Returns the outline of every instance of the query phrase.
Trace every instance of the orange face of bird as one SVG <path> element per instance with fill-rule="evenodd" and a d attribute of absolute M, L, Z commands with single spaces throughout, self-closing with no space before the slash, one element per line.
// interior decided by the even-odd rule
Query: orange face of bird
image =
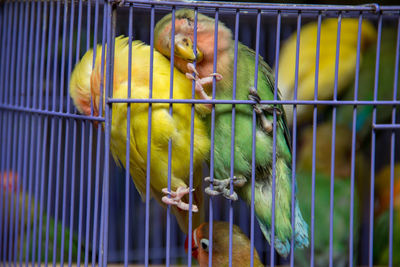
<path fill-rule="evenodd" d="M 174 50 L 174 55 L 188 62 L 192 62 L 196 60 L 196 62 L 201 62 L 203 59 L 203 55 L 202 51 L 196 48 L 196 53 L 194 52 L 193 37 L 194 28 L 193 27 L 193 23 L 188 19 L 176 19 L 175 22 Z M 156 49 L 160 51 L 165 55 L 170 56 L 171 52 L 171 35 L 172 25 L 173 24 L 169 23 L 158 33 L 158 37 L 155 44 Z"/>
<path fill-rule="evenodd" d="M 208 239 L 204 238 L 202 238 L 201 229 L 204 224 L 202 224 L 197 228 L 193 231 L 192 240 L 192 244 L 191 249 L 192 257 L 196 259 L 199 263 L 200 266 L 208 266 L 208 260 L 209 256 L 208 255 L 209 243 Z M 188 252 L 188 235 L 185 241 L 185 248 L 186 252 Z"/>

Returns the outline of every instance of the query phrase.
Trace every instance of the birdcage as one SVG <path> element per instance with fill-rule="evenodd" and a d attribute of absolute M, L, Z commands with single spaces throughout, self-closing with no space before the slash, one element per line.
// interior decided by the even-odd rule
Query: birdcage
<path fill-rule="evenodd" d="M 108 1 L 7 0 L 0 2 L 0 133 L 1 137 L 0 182 L 0 257 L 3 264 L 86 265 L 189 265 L 214 266 L 218 264 L 233 266 L 244 265 L 337 266 L 380 265 L 399 266 L 400 232 L 399 97 L 400 7 L 374 4 L 351 6 L 143 0 Z M 168 199 L 174 198 L 171 192 L 174 167 L 183 162 L 188 187 L 187 210 L 177 210 L 186 214 L 187 235 L 180 229 L 172 206 L 159 204 L 152 197 L 161 196 L 152 183 L 154 166 L 162 157 L 161 152 L 168 159 L 163 174 Z M 267 242 L 259 226 L 258 182 L 264 180 L 270 203 L 268 228 L 270 241 L 280 237 L 282 187 L 279 163 L 285 155 L 290 173 L 286 178 L 289 231 L 287 257 L 278 254 L 279 242 Z M 162 152 L 152 149 L 152 139 L 166 129 L 156 115 L 160 108 L 166 117 L 186 120 L 187 146 L 180 155 L 174 146 L 179 140 L 167 139 Z M 176 33 L 183 29 L 182 22 L 190 26 L 194 58 L 188 61 L 196 68 L 208 60 L 208 73 L 186 78 L 180 69 L 183 58 L 176 56 Z M 194 216 L 195 194 L 203 195 L 204 222 L 208 223 L 207 248 L 199 244 Z M 76 102 L 69 90 L 77 72 L 84 78 L 89 89 L 84 102 Z M 171 14 L 168 49 L 161 50 L 156 24 L 167 14 Z M 297 200 L 306 224 L 307 247 L 296 248 Z M 222 77 L 211 75 L 206 86 L 208 97 L 199 97 L 199 77 L 222 71 L 228 69 Z M 200 124 L 204 125 L 207 146 L 200 162 L 197 130 Z M 225 162 L 228 181 L 223 192 L 215 192 L 221 178 L 218 161 Z M 218 249 L 218 229 L 215 221 L 226 221 L 226 242 Z M 146 64 L 138 68 L 139 55 L 136 40 L 141 40 L 147 48 Z M 236 166 L 242 149 L 248 152 L 246 173 L 238 173 Z M 229 63 L 222 61 L 218 43 L 230 42 Z M 234 243 L 237 224 L 248 239 L 248 245 Z M 180 82 L 186 85 L 188 97 L 177 97 L 173 94 Z M 229 97 L 221 98 L 218 92 L 230 77 Z M 157 80 L 160 65 L 167 63 L 164 83 Z M 266 136 L 269 145 L 258 151 L 259 135 Z M 221 117 L 225 112 L 228 116 L 226 132 L 221 134 Z M 204 37 L 203 15 L 208 16 L 210 34 Z M 178 17 L 182 9 L 190 9 L 194 18 Z M 267 167 L 258 165 L 260 155 L 269 155 Z M 73 73 L 86 54 L 88 65 Z M 236 185 L 235 176 L 245 175 L 245 185 Z M 136 93 L 142 80 L 146 80 L 143 96 Z M 126 36 L 124 49 L 117 45 L 120 35 Z M 228 150 L 228 157 L 220 157 L 217 147 Z M 222 26 L 232 33 L 231 37 L 219 34 Z M 124 94 L 116 94 L 120 83 L 125 85 Z M 235 135 L 247 140 L 241 148 Z M 284 133 L 287 151 L 280 151 Z M 160 96 L 153 88 L 162 88 L 166 93 Z M 121 81 L 119 73 L 127 72 L 126 81 Z M 239 260 L 235 256 L 239 250 L 246 250 Z M 175 81 L 177 73 L 188 80 Z M 205 187 L 219 195 L 208 196 Z M 135 126 L 140 119 L 145 128 Z M 85 102 L 86 109 L 75 107 Z M 247 123 L 239 122 L 238 117 L 244 117 Z M 117 53 L 125 49 L 125 58 Z M 251 51 L 246 59 L 242 51 Z M 239 200 L 231 198 L 238 191 Z"/>

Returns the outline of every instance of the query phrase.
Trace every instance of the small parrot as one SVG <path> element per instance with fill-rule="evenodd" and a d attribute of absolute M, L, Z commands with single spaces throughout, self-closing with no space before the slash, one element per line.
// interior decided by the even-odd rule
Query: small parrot
<path fill-rule="evenodd" d="M 26 234 L 28 227 L 31 229 L 29 248 L 29 260 L 32 260 L 33 236 L 34 221 L 37 220 L 37 234 L 39 234 L 39 217 L 34 215 L 34 208 L 37 204 L 37 215 L 40 215 L 41 206 L 33 199 L 29 199 L 28 193 L 23 193 L 22 190 L 15 188 L 17 187 L 18 173 L 10 171 L 0 172 L 0 178 L 3 182 L 3 204 L 8 197 L 8 215 L 7 220 L 9 220 L 7 225 L 8 233 L 14 236 L 16 228 L 18 234 L 17 239 L 12 238 L 17 241 L 17 250 L 19 254 L 21 245 L 20 243 L 21 223 L 23 212 L 24 214 L 24 220 L 23 225 L 25 233 L 22 251 L 22 260 L 25 261 L 27 245 L 28 247 Z M 49 235 L 47 251 L 48 255 L 48 260 L 51 261 L 54 254 L 53 252 L 54 246 L 54 235 L 55 229 L 57 234 L 56 244 L 56 261 L 60 263 L 60 255 L 62 240 L 62 224 L 60 219 L 55 226 L 55 219 L 51 217 L 49 219 Z M 39 243 L 41 244 L 41 259 L 42 264 L 45 260 L 46 246 L 46 238 L 47 214 L 43 213 L 41 237 L 36 236 L 36 253 L 38 253 Z M 68 259 L 69 249 L 70 229 L 65 226 L 64 239 L 64 260 Z M 78 237 L 76 233 L 72 233 L 72 260 L 76 262 L 78 253 Z M 10 247 L 10 245 L 14 246 L 16 244 L 10 244 L 7 239 L 6 243 L 7 251 L 14 251 L 14 247 Z M 84 260 L 84 240 L 81 246 L 81 260 Z M 14 199 L 13 213 L 11 210 L 12 198 Z M 10 218 L 13 222 L 13 228 L 10 228 Z M 31 206 L 30 214 L 28 216 L 29 202 Z M 28 219 L 30 216 L 30 223 L 28 226 Z M 38 260 L 36 254 L 34 259 Z M 18 218 L 19 222 L 14 221 Z M 4 226 L 5 222 L 3 221 L 2 225 Z M 18 211 L 18 217 L 17 216 L 16 211 Z M 11 213 L 13 217 L 11 218 Z"/>
<path fill-rule="evenodd" d="M 190 164 L 191 104 L 179 104 L 173 105 L 173 115 L 169 115 L 169 103 L 152 103 L 152 125 L 148 124 L 149 103 L 131 103 L 130 137 L 130 174 L 138 191 L 144 201 L 146 192 L 147 130 L 151 127 L 151 143 L 150 194 L 162 205 L 172 205 L 172 211 L 175 215 L 182 231 L 187 234 L 188 228 L 188 216 L 189 205 L 187 204 L 189 191 Z M 131 98 L 138 99 L 149 99 L 150 53 L 154 54 L 152 98 L 157 99 L 169 99 L 170 69 L 170 62 L 157 51 L 151 51 L 150 47 L 139 41 L 133 41 L 132 46 Z M 81 113 L 89 115 L 91 96 L 93 100 L 94 115 L 99 115 L 101 68 L 101 46 L 97 46 L 95 67 L 92 71 L 93 50 L 88 51 L 74 69 L 70 83 L 70 94 L 77 108 Z M 202 163 L 209 152 L 210 143 L 205 124 L 195 112 L 194 120 L 193 183 L 194 192 L 193 197 L 193 227 L 197 227 L 202 222 L 204 214 L 202 207 L 203 203 L 202 184 Z M 112 118 L 110 148 L 115 161 L 125 167 L 126 159 L 127 119 L 127 103 L 114 103 L 112 107 Z M 113 98 L 124 99 L 128 98 L 128 67 L 129 49 L 128 38 L 121 36 L 116 38 L 113 87 Z M 173 84 L 173 99 L 191 99 L 192 82 L 175 68 Z M 171 192 L 167 191 L 168 179 L 168 141 L 172 140 L 171 179 Z"/>
<path fill-rule="evenodd" d="M 335 70 L 337 37 L 338 19 L 334 18 L 328 18 L 321 22 L 319 59 L 318 94 L 318 100 L 332 100 L 334 93 Z M 305 25 L 301 28 L 300 37 L 297 100 L 314 100 L 315 82 L 316 52 L 317 44 L 317 33 L 318 23 L 315 21 Z M 358 19 L 346 18 L 342 18 L 341 24 L 340 47 L 338 77 L 338 85 L 337 92 L 339 96 L 354 80 L 356 65 L 357 45 Z M 297 34 L 295 31 L 283 44 L 281 49 L 279 60 L 279 72 L 278 86 L 282 93 L 282 98 L 286 100 L 291 100 L 294 96 L 295 78 L 296 44 Z M 372 43 L 376 40 L 376 31 L 373 25 L 367 20 L 363 20 L 361 35 L 361 52 L 360 62 L 362 62 L 362 54 L 368 47 Z M 313 105 L 297 105 L 297 121 L 299 125 L 311 121 L 313 113 Z M 293 105 L 285 105 L 285 110 L 288 115 L 288 123 L 292 126 L 293 112 Z"/>
<path fill-rule="evenodd" d="M 389 234 L 390 212 L 390 164 L 378 172 L 375 178 L 376 186 L 376 191 L 374 231 L 374 245 L 373 252 L 374 264 L 384 265 L 388 265 L 389 261 Z M 393 209 L 393 266 L 400 266 L 400 254 L 396 252 L 400 251 L 400 163 L 397 163 L 394 167 Z"/>
<path fill-rule="evenodd" d="M 382 28 L 379 68 L 379 78 L 377 92 L 377 100 L 382 101 L 389 101 L 393 100 L 394 81 L 395 71 L 397 28 L 386 27 Z M 376 43 L 365 50 L 359 71 L 358 97 L 357 100 L 368 101 L 372 101 L 374 97 L 376 50 Z M 357 105 L 357 112 L 356 130 L 361 143 L 370 142 L 373 109 L 374 105 Z M 354 106 L 350 105 L 343 105 L 338 107 L 337 112 L 338 122 L 345 124 L 351 129 L 353 122 L 353 112 Z M 392 110 L 393 106 L 387 105 L 376 105 L 376 123 L 389 123 L 392 117 Z M 349 90 L 348 88 L 342 99 L 345 100 L 354 100 L 354 83 L 352 83 Z M 400 92 L 400 86 L 397 82 L 397 91 Z M 400 99 L 400 94 L 397 92 L 397 101 Z"/>
<path fill-rule="evenodd" d="M 229 266 L 229 223 L 221 221 L 214 221 L 213 226 L 212 253 L 212 266 Z M 251 244 L 248 238 L 241 230 L 239 226 L 232 224 L 232 244 L 234 244 L 232 250 L 232 267 L 250 266 L 250 258 L 251 260 L 250 250 Z M 200 267 L 204 267 L 208 266 L 209 258 L 209 223 L 203 223 L 193 231 L 192 246 L 192 255 L 199 263 Z M 254 248 L 254 266 L 259 267 L 264 266 L 261 262 L 257 252 Z M 188 252 L 188 238 L 186 238 L 185 247 L 186 252 Z"/>
<path fill-rule="evenodd" d="M 256 126 L 256 147 L 255 212 L 265 238 L 270 242 L 271 236 L 272 204 L 272 168 L 273 132 L 272 124 L 274 108 L 277 115 L 276 134 L 276 169 L 275 248 L 281 256 L 286 257 L 290 251 L 290 241 L 292 236 L 291 215 L 291 187 L 292 181 L 290 136 L 286 123 L 286 119 L 282 105 L 273 106 L 259 104 L 260 99 L 270 100 L 274 98 L 274 80 L 270 67 L 261 57 L 258 72 L 258 90 L 253 89 L 256 52 L 238 42 L 237 77 L 233 77 L 234 57 L 235 44 L 231 32 L 222 22 L 218 22 L 218 44 L 217 73 L 213 73 L 214 41 L 214 19 L 198 13 L 197 30 L 197 46 L 198 52 L 193 51 L 193 39 L 195 14 L 193 10 L 182 9 L 175 12 L 175 66 L 189 77 L 196 80 L 197 98 L 208 99 L 211 91 L 211 83 L 214 75 L 218 82 L 216 86 L 216 99 L 233 99 L 233 79 L 236 79 L 236 99 L 244 100 L 249 98 L 257 102 L 253 105 L 241 104 L 235 104 L 236 112 L 234 146 L 234 177 L 231 177 L 231 153 L 232 105 L 219 104 L 215 105 L 215 145 L 213 190 L 206 188 L 206 194 L 213 195 L 223 194 L 227 199 L 237 200 L 237 193 L 230 194 L 229 188 L 231 179 L 239 196 L 249 205 L 251 204 L 252 122 L 253 107 L 257 113 L 258 122 Z M 166 56 L 170 56 L 171 39 L 171 13 L 160 20 L 155 27 L 155 48 Z M 308 247 L 308 227 L 303 219 L 296 199 L 295 224 L 295 247 Z M 210 105 L 208 105 L 208 112 L 203 113 L 210 133 L 211 128 Z M 190 63 L 196 60 L 196 68 Z M 187 72 L 195 72 L 194 76 Z M 205 179 L 210 182 L 210 177 Z"/>

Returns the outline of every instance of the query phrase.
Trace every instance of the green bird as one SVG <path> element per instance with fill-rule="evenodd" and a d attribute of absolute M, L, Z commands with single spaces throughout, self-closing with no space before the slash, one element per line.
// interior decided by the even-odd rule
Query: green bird
<path fill-rule="evenodd" d="M 393 100 L 395 65 L 396 45 L 397 29 L 391 28 L 382 28 L 379 68 L 379 78 L 377 96 L 377 100 L 382 101 L 389 101 Z M 358 100 L 366 101 L 370 101 L 374 100 L 375 71 L 376 53 L 376 43 L 366 50 L 363 55 L 363 60 L 361 63 L 359 71 Z M 370 141 L 372 116 L 374 105 L 357 105 L 357 119 L 356 126 L 357 134 L 361 142 Z M 349 105 L 340 105 L 337 110 L 337 118 L 338 123 L 347 124 L 351 129 L 353 121 L 353 106 Z M 378 105 L 376 109 L 376 123 L 390 123 L 392 111 L 392 106 L 388 105 Z M 354 83 L 342 98 L 344 100 L 354 100 Z M 400 92 L 400 82 L 397 85 L 397 91 Z M 397 92 L 397 101 L 400 99 L 400 94 Z"/>
<path fill-rule="evenodd" d="M 8 234 L 7 238 L 12 234 L 14 241 L 14 236 L 17 226 L 17 252 L 21 251 L 21 221 L 24 216 L 23 226 L 24 236 L 22 247 L 22 255 L 17 256 L 17 260 L 21 257 L 24 262 L 27 254 L 27 248 L 29 248 L 28 253 L 28 260 L 33 259 L 33 230 L 36 219 L 36 247 L 35 255 L 36 262 L 39 245 L 41 245 L 40 260 L 43 264 L 45 257 L 46 249 L 48 254 L 48 261 L 52 261 L 54 254 L 54 234 L 56 229 L 56 262 L 60 262 L 61 247 L 62 241 L 62 224 L 60 220 L 56 224 L 54 218 L 49 217 L 48 245 L 46 248 L 46 235 L 47 215 L 43 212 L 41 236 L 38 236 L 39 232 L 39 218 L 41 207 L 34 199 L 30 199 L 28 194 L 16 189 L 18 174 L 15 172 L 1 172 L 0 177 L 3 181 L 3 203 L 7 203 L 8 207 L 7 221 Z M 64 229 L 64 261 L 68 260 L 69 254 L 69 242 L 71 233 L 67 226 Z M 72 232 L 72 261 L 75 262 L 78 256 L 78 236 Z M 7 239 L 6 245 L 6 251 L 14 251 L 15 244 L 9 244 Z M 84 261 L 84 241 L 82 238 L 81 253 L 81 261 Z M 30 228 L 30 236 L 28 245 L 27 234 L 28 228 Z M 35 204 L 37 208 L 37 217 L 34 216 Z M 10 228 L 10 218 L 12 220 L 14 227 Z M 3 216 L 2 226 L 6 223 Z M 29 203 L 31 207 L 29 215 Z M 12 207 L 13 212 L 10 211 Z M 18 222 L 14 221 L 18 219 Z"/>
<path fill-rule="evenodd" d="M 234 79 L 236 79 L 236 100 L 245 100 L 249 98 L 258 102 L 254 106 L 246 104 L 235 104 L 236 109 L 234 140 L 234 172 L 232 177 L 230 172 L 231 164 L 232 104 L 219 104 L 215 105 L 214 173 L 213 190 L 206 188 L 206 193 L 213 195 L 222 194 L 229 199 L 236 200 L 238 194 L 249 206 L 251 202 L 252 142 L 252 122 L 253 108 L 257 111 L 255 173 L 255 213 L 261 229 L 266 239 L 271 243 L 272 207 L 273 119 L 274 109 L 277 115 L 276 134 L 276 151 L 275 180 L 276 184 L 275 201 L 275 237 L 274 244 L 276 251 L 282 256 L 286 258 L 290 251 L 290 243 L 292 236 L 291 218 L 292 176 L 291 164 L 292 160 L 290 137 L 282 104 L 274 106 L 260 104 L 259 99 L 270 100 L 274 99 L 274 79 L 271 69 L 263 59 L 259 56 L 258 81 L 257 91 L 253 88 L 254 84 L 255 64 L 256 55 L 254 51 L 239 42 L 238 46 L 237 69 L 237 77 L 234 77 L 234 55 L 235 45 L 231 32 L 222 22 L 218 22 L 217 67 L 217 73 L 213 72 L 214 42 L 215 20 L 199 13 L 197 24 L 197 50 L 194 54 L 193 39 L 195 14 L 193 10 L 182 9 L 175 12 L 174 63 L 177 68 L 196 81 L 196 97 L 203 99 L 211 98 L 213 75 L 217 81 L 215 99 L 232 100 Z M 170 57 L 171 43 L 171 29 L 172 15 L 170 14 L 160 20 L 155 27 L 155 48 L 166 56 Z M 294 243 L 296 248 L 308 247 L 308 227 L 302 216 L 296 199 Z M 203 114 L 210 131 L 211 127 L 211 105 L 196 105 L 197 111 Z M 232 178 L 235 189 L 236 193 L 230 194 L 230 184 Z M 196 60 L 196 69 L 191 63 Z M 195 72 L 194 77 L 188 72 Z M 205 179 L 210 182 L 210 177 Z"/>

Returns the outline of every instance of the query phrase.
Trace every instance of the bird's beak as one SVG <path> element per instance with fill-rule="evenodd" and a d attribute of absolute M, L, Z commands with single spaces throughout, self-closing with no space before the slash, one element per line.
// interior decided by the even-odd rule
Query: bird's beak
<path fill-rule="evenodd" d="M 192 238 L 192 257 L 196 259 L 197 259 L 198 255 L 198 247 L 195 240 L 194 235 L 195 233 L 196 235 L 196 229 L 193 233 Z M 185 251 L 188 252 L 188 237 L 190 236 L 187 236 L 185 242 Z"/>
<path fill-rule="evenodd" d="M 187 37 L 176 36 L 175 39 L 175 50 L 174 48 L 175 55 L 187 61 L 192 62 L 196 60 L 197 63 L 203 60 L 203 54 L 197 47 L 196 50 L 196 54 L 194 53 L 193 48 L 193 43 L 191 39 Z"/>

